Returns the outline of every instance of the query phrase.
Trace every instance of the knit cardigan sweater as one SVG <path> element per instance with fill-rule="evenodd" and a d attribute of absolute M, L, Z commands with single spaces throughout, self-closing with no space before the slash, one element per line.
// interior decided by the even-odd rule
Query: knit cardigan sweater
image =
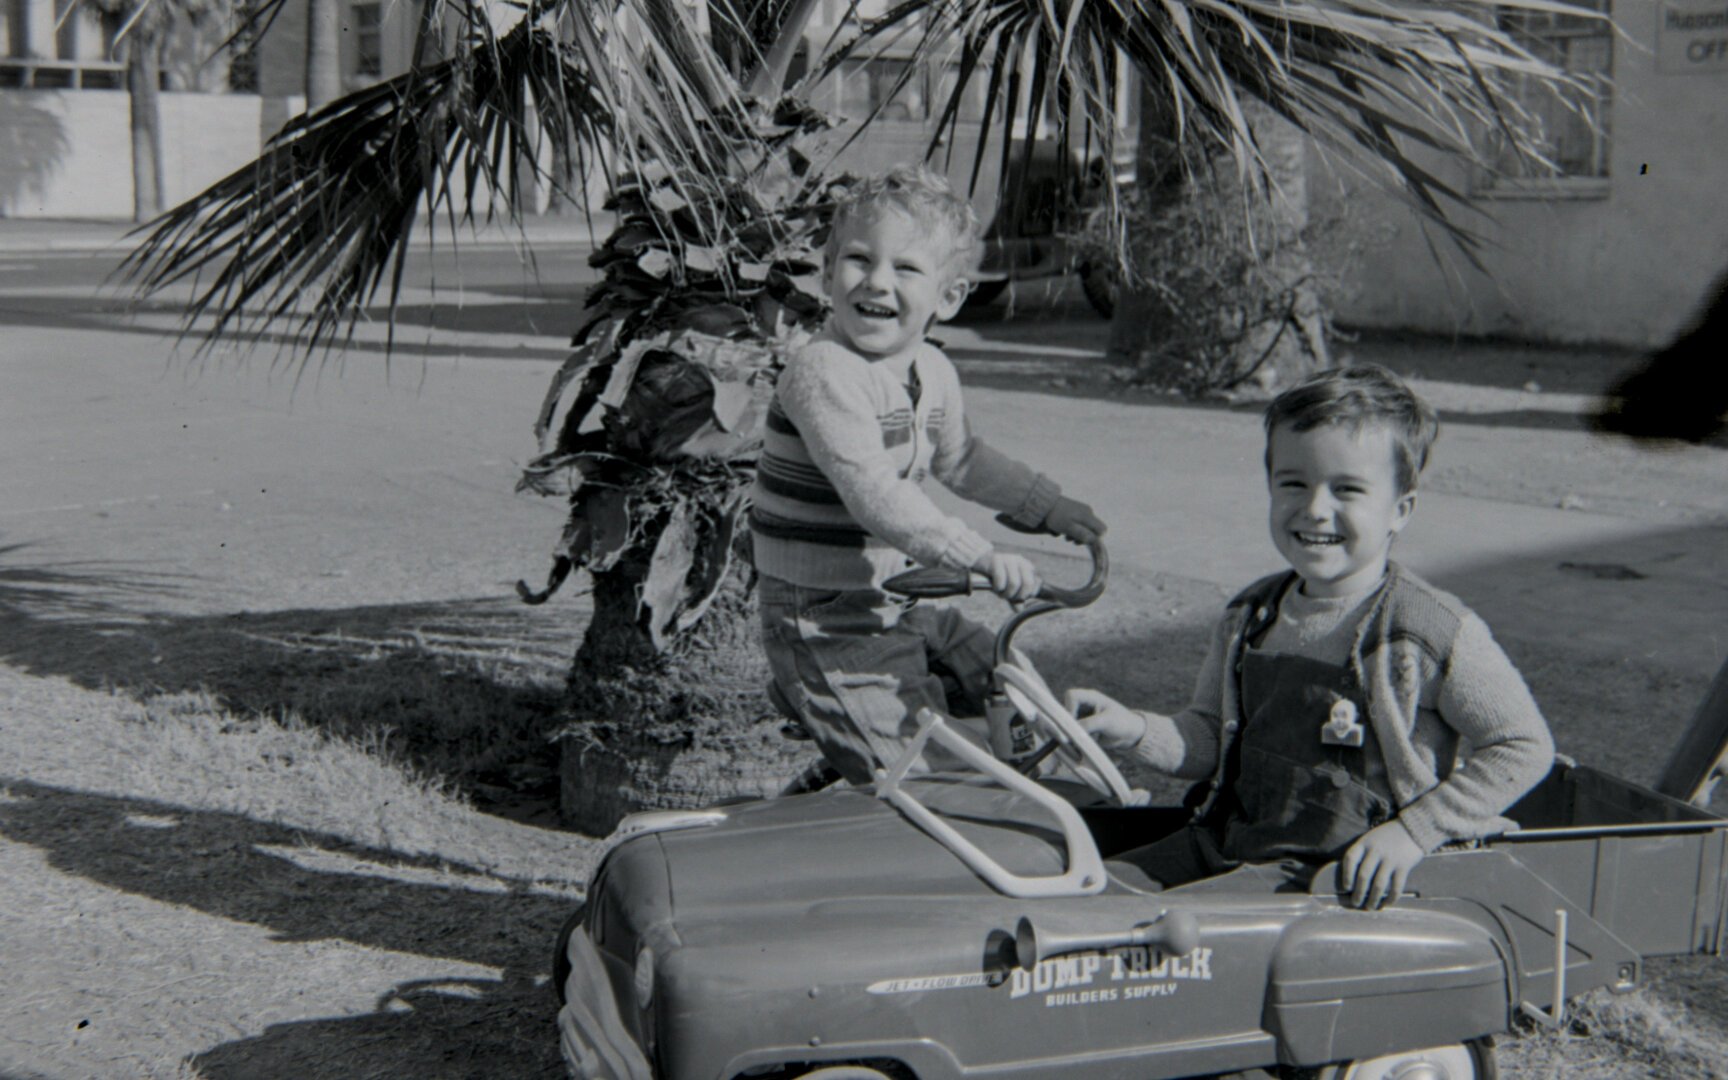
<path fill-rule="evenodd" d="M 1528 688 L 1480 618 L 1457 599 L 1392 563 L 1384 581 L 1363 607 L 1348 661 L 1366 696 L 1368 717 L 1385 762 L 1387 779 L 1402 823 L 1422 850 L 1431 851 L 1448 841 L 1494 835 L 1517 827 L 1501 814 L 1548 773 L 1555 755 L 1550 733 Z M 1228 744 L 1246 721 L 1240 696 L 1240 668 L 1246 643 L 1276 618 L 1279 598 L 1298 583 L 1293 572 L 1263 577 L 1230 601 L 1212 639 L 1190 707 L 1172 717 L 1144 713 L 1146 732 L 1131 752 L 1149 766 L 1174 776 L 1210 780 L 1210 790 L 1196 817 L 1210 809 L 1221 787 Z M 1467 761 L 1458 762 L 1467 745 Z"/>
<path fill-rule="evenodd" d="M 1002 512 L 1028 527 L 1040 524 L 1060 493 L 1056 483 L 990 447 L 971 433 L 964 417 L 958 374 L 943 352 L 926 342 L 919 346 L 904 377 L 885 363 L 861 355 L 824 334 L 794 353 L 781 373 L 767 419 L 750 512 L 755 564 L 760 573 L 810 588 L 842 590 L 873 588 L 914 561 L 931 566 L 970 567 L 993 547 L 968 525 L 939 509 L 919 485 L 930 474 L 964 498 Z M 918 400 L 913 402 L 906 377 L 917 380 Z"/>

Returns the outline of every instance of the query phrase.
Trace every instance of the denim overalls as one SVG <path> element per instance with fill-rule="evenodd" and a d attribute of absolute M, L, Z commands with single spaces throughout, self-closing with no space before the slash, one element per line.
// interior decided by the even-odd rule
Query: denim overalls
<path fill-rule="evenodd" d="M 1249 649 L 1242 654 L 1241 699 L 1248 718 L 1240 738 L 1231 745 L 1226 771 L 1229 808 L 1221 823 L 1221 854 L 1228 859 L 1255 862 L 1294 858 L 1316 863 L 1337 856 L 1359 836 L 1389 819 L 1391 806 L 1382 757 L 1367 717 L 1365 696 L 1350 668 L 1294 655 Z"/>
<path fill-rule="evenodd" d="M 1217 888 L 1305 889 L 1314 871 L 1370 829 L 1390 819 L 1393 806 L 1383 758 L 1369 722 L 1367 697 L 1350 666 L 1254 648 L 1273 622 L 1277 608 L 1273 603 L 1246 625 L 1237 675 L 1242 717 L 1226 718 L 1223 736 L 1225 763 L 1220 795 L 1203 817 L 1174 835 L 1120 857 L 1158 885 L 1166 888 L 1217 877 Z"/>

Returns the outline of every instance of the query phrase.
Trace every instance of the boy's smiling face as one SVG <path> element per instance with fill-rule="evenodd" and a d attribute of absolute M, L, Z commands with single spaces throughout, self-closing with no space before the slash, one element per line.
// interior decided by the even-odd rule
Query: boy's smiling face
<path fill-rule="evenodd" d="M 1415 506 L 1416 493 L 1401 491 L 1396 476 L 1392 433 L 1385 424 L 1369 423 L 1359 426 L 1328 424 L 1297 433 L 1289 424 L 1276 425 L 1269 441 L 1270 529 L 1275 546 L 1303 579 L 1303 593 L 1317 597 L 1349 596 L 1373 586 L 1384 574 L 1392 539 L 1407 523 Z"/>
<path fill-rule="evenodd" d="M 843 340 L 860 353 L 881 359 L 905 356 L 922 341 L 931 323 L 954 316 L 966 296 L 967 284 L 953 272 L 953 244 L 945 226 L 925 224 L 889 206 L 843 224 L 827 272 L 833 317 L 831 325 Z"/>

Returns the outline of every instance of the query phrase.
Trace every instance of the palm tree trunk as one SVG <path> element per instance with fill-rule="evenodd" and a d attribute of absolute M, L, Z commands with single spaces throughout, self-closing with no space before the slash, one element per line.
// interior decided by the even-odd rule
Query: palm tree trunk
<path fill-rule="evenodd" d="M 658 646 L 639 618 L 650 557 L 640 553 L 592 575 L 592 614 L 568 677 L 565 731 L 561 739 L 560 815 L 565 823 L 596 837 L 608 834 L 625 814 L 640 810 L 702 807 L 731 796 L 766 797 L 780 790 L 817 756 L 811 745 L 786 740 L 765 693 L 771 675 L 762 651 L 753 576 L 746 558 L 732 557 L 716 596 L 694 627 Z M 816 0 L 795 0 L 750 82 L 753 92 L 770 99 L 779 95 Z M 554 152 L 554 168 L 561 177 L 569 165 Z M 637 550 L 652 551 L 658 545 L 648 541 Z M 737 536 L 734 545 L 748 544 L 748 536 Z"/>
<path fill-rule="evenodd" d="M 305 55 L 305 93 L 308 112 L 314 112 L 342 95 L 342 81 L 340 63 L 340 13 L 342 0 L 307 0 L 306 50 Z"/>
<path fill-rule="evenodd" d="M 1265 268 L 1280 295 L 1273 311 L 1245 336 L 1237 364 L 1238 377 L 1256 386 L 1262 394 L 1269 395 L 1330 363 L 1326 337 L 1327 320 L 1324 301 L 1316 282 L 1316 267 L 1303 239 L 1309 220 L 1307 141 L 1298 129 L 1255 102 L 1247 110 L 1270 174 L 1269 219 L 1274 234 Z"/>
<path fill-rule="evenodd" d="M 130 99 L 130 122 L 134 195 L 134 222 L 145 222 L 156 218 L 163 210 L 163 180 L 160 93 L 160 60 L 158 46 L 153 36 L 139 29 L 130 38 L 127 50 L 127 82 Z"/>
<path fill-rule="evenodd" d="M 807 745 L 785 740 L 764 694 L 769 675 L 759 640 L 756 602 L 747 571 L 736 559 L 721 592 L 698 626 L 664 652 L 656 650 L 635 616 L 645 566 L 622 567 L 593 575 L 593 613 L 568 678 L 566 733 L 561 741 L 560 814 L 565 823 L 591 836 L 606 836 L 624 815 L 638 810 L 700 808 L 732 795 L 763 797 L 778 791 L 814 755 Z"/>
<path fill-rule="evenodd" d="M 771 101 L 782 93 L 805 28 L 821 0 L 793 0 L 793 5 L 774 42 L 767 51 L 761 67 L 753 76 L 749 85 L 751 94 Z"/>
<path fill-rule="evenodd" d="M 1141 121 L 1136 152 L 1136 206 L 1139 213 L 1148 213 L 1182 197 L 1184 176 L 1177 118 L 1167 97 L 1146 78 L 1137 79 Z M 1139 371 L 1149 343 L 1165 336 L 1171 316 L 1168 307 L 1157 299 L 1147 286 L 1124 282 L 1112 318 L 1107 349 L 1112 362 Z"/>

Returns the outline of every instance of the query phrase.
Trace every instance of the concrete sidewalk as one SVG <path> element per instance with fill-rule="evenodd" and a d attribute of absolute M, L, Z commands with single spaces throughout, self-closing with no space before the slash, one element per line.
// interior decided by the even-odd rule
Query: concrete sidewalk
<path fill-rule="evenodd" d="M 130 250 L 148 234 L 130 221 L 49 219 L 0 217 L 0 253 L 108 252 L 119 256 Z M 581 216 L 530 216 L 523 219 L 520 228 L 500 220 L 471 227 L 459 223 L 456 228 L 457 247 L 520 247 L 525 239 L 530 246 L 597 246 L 611 232 L 615 216 L 609 211 L 595 211 L 591 221 Z M 444 248 L 450 244 L 451 228 L 444 217 L 431 226 L 423 217 L 416 225 L 415 244 L 423 247 L 432 243 Z"/>

